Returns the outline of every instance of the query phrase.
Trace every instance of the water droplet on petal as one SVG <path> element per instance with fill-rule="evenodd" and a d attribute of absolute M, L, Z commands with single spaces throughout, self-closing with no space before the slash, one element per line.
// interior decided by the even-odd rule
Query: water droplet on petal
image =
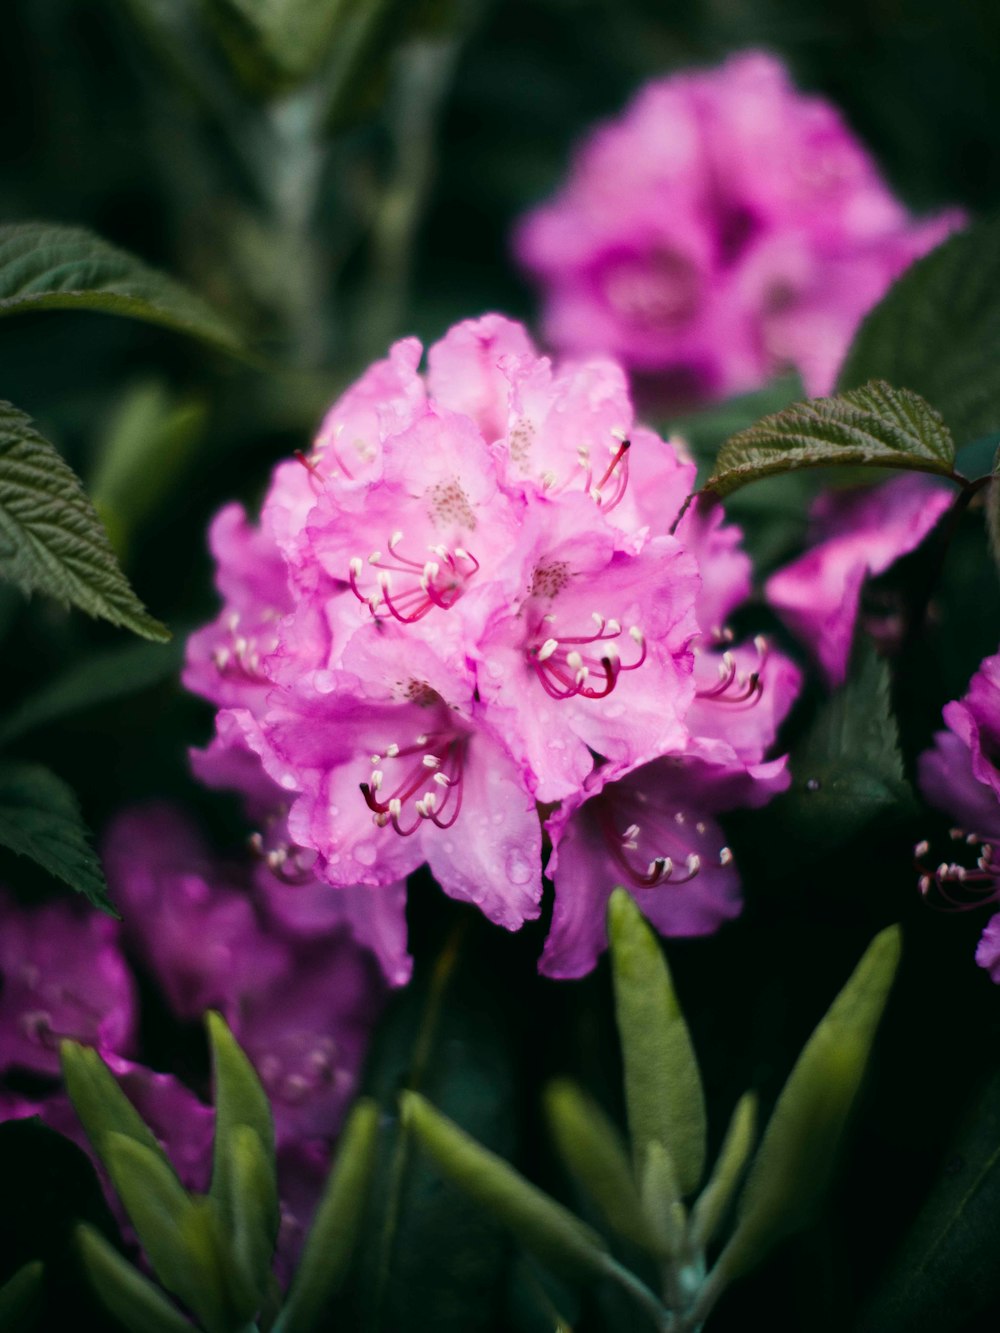
<path fill-rule="evenodd" d="M 358 845 L 354 851 L 354 857 L 361 865 L 370 866 L 376 862 L 377 852 L 373 843 L 369 842 L 365 842 Z"/>
<path fill-rule="evenodd" d="M 532 865 L 524 856 L 520 849 L 512 848 L 507 851 L 505 859 L 505 871 L 510 881 L 516 885 L 522 885 L 528 883 L 532 877 Z"/>

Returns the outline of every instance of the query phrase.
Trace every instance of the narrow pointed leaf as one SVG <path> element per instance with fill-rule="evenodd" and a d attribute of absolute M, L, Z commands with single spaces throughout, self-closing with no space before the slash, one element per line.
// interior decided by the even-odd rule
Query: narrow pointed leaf
<path fill-rule="evenodd" d="M 938 411 L 909 388 L 896 388 L 881 379 L 834 397 L 806 399 L 768 417 L 730 438 L 722 447 L 704 490 L 721 499 L 746 484 L 766 477 L 807 468 L 840 465 L 892 468 L 934 473 L 948 477 L 953 475 L 955 449 L 953 439 Z"/>
<path fill-rule="evenodd" d="M 75 663 L 17 704 L 0 721 L 0 745 L 4 745 L 34 729 L 150 688 L 178 674 L 183 651 L 184 636 L 168 644 L 128 641 Z"/>
<path fill-rule="evenodd" d="M 69 1097 L 96 1154 L 106 1165 L 105 1142 L 109 1135 L 116 1134 L 128 1137 L 158 1157 L 163 1165 L 169 1167 L 168 1161 L 156 1138 L 137 1112 L 104 1062 L 95 1050 L 65 1039 L 60 1046 L 61 1068 Z"/>
<path fill-rule="evenodd" d="M 660 1142 L 668 1151 L 675 1165 L 683 1195 L 696 1189 L 704 1168 L 706 1125 L 704 1098 L 698 1065 L 659 942 L 630 895 L 622 888 L 612 894 L 608 909 L 609 939 L 617 1023 L 623 1052 L 626 1098 L 634 1161 L 638 1174 L 644 1170 L 649 1143 Z"/>
<path fill-rule="evenodd" d="M 908 268 L 861 324 L 839 376 L 839 389 L 850 389 L 875 375 L 919 392 L 940 412 L 963 444 L 1000 427 L 1000 218 L 980 222 L 951 238 Z"/>
<path fill-rule="evenodd" d="M 0 1287 L 0 1328 L 6 1333 L 16 1333 L 20 1330 L 28 1330 L 34 1326 L 41 1304 L 43 1292 L 44 1264 L 40 1261 L 33 1261 L 19 1268 L 8 1281 Z"/>
<path fill-rule="evenodd" d="M 54 447 L 35 430 L 30 418 L 9 403 L 0 401 L 0 576 L 16 584 L 25 594 L 40 592 L 160 643 L 171 638 L 168 630 L 146 612 L 120 568 L 102 524 L 76 476 Z"/>
<path fill-rule="evenodd" d="M 222 1242 L 217 1211 L 211 1199 L 195 1199 L 187 1194 L 173 1170 L 162 1158 L 131 1138 L 111 1133 L 104 1142 L 104 1156 L 113 1184 L 155 1272 L 162 1284 L 195 1312 L 209 1333 L 228 1327 L 227 1265 Z"/>
<path fill-rule="evenodd" d="M 718 1273 L 728 1281 L 757 1265 L 777 1242 L 809 1222 L 816 1213 L 831 1176 L 847 1120 L 855 1100 L 898 963 L 900 948 L 899 927 L 891 927 L 878 934 L 803 1050 L 774 1108 L 742 1193 L 736 1230 L 719 1260 Z"/>
<path fill-rule="evenodd" d="M 45 309 L 94 310 L 161 325 L 202 340 L 236 356 L 243 353 L 243 341 L 232 324 L 186 287 L 83 228 L 40 222 L 0 226 L 0 316 Z"/>
<path fill-rule="evenodd" d="M 445 1176 L 457 1184 L 499 1220 L 505 1223 L 525 1247 L 557 1272 L 597 1275 L 609 1274 L 608 1254 L 602 1238 L 549 1196 L 540 1191 L 502 1159 L 482 1147 L 444 1116 L 439 1115 L 419 1094 L 404 1091 L 400 1100 L 405 1124 Z"/>
<path fill-rule="evenodd" d="M 90 833 L 83 819 L 74 793 L 63 781 L 47 769 L 36 764 L 0 761 L 0 845 L 33 860 L 50 874 L 61 880 L 102 910 L 114 915 L 100 863 L 90 844 Z"/>
<path fill-rule="evenodd" d="M 260 1140 L 263 1156 L 272 1182 L 268 1202 L 270 1225 L 277 1232 L 277 1200 L 274 1127 L 269 1102 L 255 1070 L 233 1036 L 221 1015 L 211 1012 L 206 1019 L 212 1056 L 216 1116 L 211 1193 L 230 1225 L 244 1203 L 239 1194 L 240 1182 L 234 1179 L 229 1141 L 237 1126 L 244 1126 L 253 1131 Z"/>
<path fill-rule="evenodd" d="M 85 1271 L 94 1290 L 107 1309 L 122 1326 L 134 1333 L 191 1333 L 192 1326 L 182 1314 L 174 1308 L 154 1284 L 129 1263 L 92 1227 L 82 1224 L 76 1229 L 75 1238 Z"/>
<path fill-rule="evenodd" d="M 258 1134 L 246 1125 L 235 1125 L 228 1138 L 228 1146 L 235 1212 L 232 1222 L 232 1245 L 239 1285 L 246 1293 L 246 1311 L 249 1317 L 262 1305 L 267 1292 L 275 1246 L 279 1219 L 274 1171 Z"/>
<path fill-rule="evenodd" d="M 695 1247 L 703 1250 L 713 1239 L 735 1193 L 752 1148 L 755 1132 L 757 1103 L 753 1094 L 747 1092 L 737 1104 L 711 1176 L 693 1208 L 691 1222 L 691 1235 Z"/>
<path fill-rule="evenodd" d="M 273 1333 L 307 1333 L 317 1328 L 325 1308 L 345 1277 L 359 1231 L 375 1161 L 378 1121 L 378 1109 L 375 1103 L 365 1099 L 356 1103 L 340 1137 L 336 1163 L 327 1182 L 285 1305 L 273 1329 Z"/>
<path fill-rule="evenodd" d="M 653 1141 L 648 1145 L 641 1183 L 642 1202 L 659 1238 L 662 1251 L 669 1256 L 676 1256 L 682 1253 L 686 1241 L 687 1219 L 676 1169 L 670 1154 L 661 1142 Z"/>
<path fill-rule="evenodd" d="M 641 1198 L 633 1178 L 627 1148 L 616 1128 L 597 1104 L 572 1082 L 560 1079 L 550 1084 L 544 1097 L 549 1122 L 558 1150 L 568 1170 L 598 1205 L 612 1228 L 622 1236 L 655 1253 L 660 1252 L 663 1246 L 645 1215 Z"/>

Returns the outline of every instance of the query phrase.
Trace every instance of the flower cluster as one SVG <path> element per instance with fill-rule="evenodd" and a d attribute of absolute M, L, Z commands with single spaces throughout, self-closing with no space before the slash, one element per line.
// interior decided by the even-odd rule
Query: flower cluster
<path fill-rule="evenodd" d="M 937 244 L 963 220 L 955 210 L 919 223 L 910 219 L 833 105 L 797 92 L 780 62 L 765 53 L 749 52 L 732 57 L 717 69 L 677 74 L 645 86 L 619 119 L 599 127 L 579 150 L 569 179 L 557 195 L 523 219 L 515 241 L 518 257 L 543 285 L 545 335 L 562 352 L 608 351 L 636 370 L 653 374 L 662 388 L 688 398 L 718 397 L 756 387 L 777 371 L 794 365 L 811 395 L 827 393 L 859 320 L 907 265 Z"/>
<path fill-rule="evenodd" d="M 124 813 L 110 831 L 104 851 L 109 882 L 125 925 L 61 900 L 35 908 L 18 907 L 6 894 L 0 900 L 0 1120 L 35 1115 L 87 1148 L 82 1129 L 59 1081 L 59 1041 L 67 1037 L 94 1046 L 117 1075 L 126 1093 L 160 1138 L 187 1188 L 206 1190 L 210 1172 L 214 1114 L 193 1088 L 204 1091 L 205 1070 L 185 1057 L 184 1025 L 199 1020 L 208 1007 L 221 1010 L 258 1071 L 274 1110 L 282 1210 L 278 1274 L 288 1276 L 326 1175 L 330 1147 L 354 1093 L 364 1052 L 385 992 L 374 960 L 333 923 L 311 922 L 308 935 L 295 934 L 275 920 L 240 868 L 213 864 L 189 824 L 170 807 L 155 806 Z M 137 975 L 153 983 L 171 1017 L 169 1031 L 158 1038 L 170 1069 L 160 1072 L 138 1061 L 148 1056 L 140 1041 Z"/>
<path fill-rule="evenodd" d="M 326 885 L 341 894 L 340 917 L 378 951 L 387 977 L 397 983 L 408 974 L 400 918 L 404 877 L 426 862 L 446 894 L 477 904 L 491 920 L 512 930 L 538 914 L 542 883 L 540 805 L 549 809 L 557 916 L 542 966 L 557 976 L 585 972 L 603 944 L 601 899 L 620 881 L 632 886 L 663 929 L 682 935 L 709 931 L 738 909 L 738 880 L 713 814 L 735 803 L 758 803 L 787 782 L 783 762 L 762 762 L 799 683 L 795 668 L 761 644 L 731 648 L 725 620 L 749 590 L 749 565 L 719 511 L 691 512 L 672 530 L 695 471 L 673 446 L 635 423 L 623 372 L 612 360 L 592 359 L 558 367 L 537 354 L 522 326 L 492 314 L 457 325 L 429 350 L 426 377 L 417 340 L 401 340 L 330 408 L 311 451 L 277 467 L 255 528 L 235 505 L 220 512 L 210 533 L 224 609 L 189 642 L 185 683 L 217 705 L 216 737 L 194 760 L 203 781 L 243 790 L 255 821 L 264 872 L 316 903 Z M 591 858 L 586 884 L 574 867 L 581 854 Z"/>
<path fill-rule="evenodd" d="M 925 841 L 916 847 L 921 892 L 927 897 L 934 889 L 944 904 L 960 911 L 1000 901 L 1000 654 L 985 659 L 971 680 L 964 698 L 946 704 L 942 714 L 949 730 L 936 733 L 934 746 L 920 757 L 919 778 L 922 791 L 930 803 L 956 821 L 950 836 L 962 849 L 959 857 L 930 868 L 924 864 L 931 850 Z M 1000 911 L 988 921 L 976 953 L 976 961 L 1000 985 Z"/>

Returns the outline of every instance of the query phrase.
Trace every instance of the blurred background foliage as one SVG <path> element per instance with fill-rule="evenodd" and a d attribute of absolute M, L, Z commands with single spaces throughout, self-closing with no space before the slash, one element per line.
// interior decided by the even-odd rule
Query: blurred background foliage
<path fill-rule="evenodd" d="M 236 848 L 247 833 L 234 801 L 197 790 L 187 774 L 186 748 L 208 737 L 209 711 L 175 684 L 184 634 L 215 611 L 204 528 L 226 498 L 258 499 L 273 461 L 305 445 L 324 407 L 357 370 L 403 332 L 434 339 L 453 321 L 495 307 L 531 321 L 534 301 L 508 258 L 511 221 L 559 182 L 575 141 L 595 119 L 615 113 L 644 79 L 758 44 L 783 56 L 801 85 L 836 100 L 906 201 L 920 212 L 956 202 L 981 215 L 999 204 L 1000 11 L 991 0 L 475 0 L 361 0 L 257 7 L 290 17 L 290 43 L 248 23 L 241 0 L 7 0 L 0 44 L 0 220 L 44 219 L 87 226 L 189 284 L 243 325 L 262 361 L 246 366 L 157 329 L 92 314 L 42 313 L 0 323 L 0 395 L 31 413 L 86 481 L 142 600 L 176 632 L 173 648 L 131 645 L 109 628 L 0 588 L 3 701 L 24 724 L 6 739 L 12 752 L 45 762 L 72 784 L 98 833 L 113 810 L 150 794 L 197 803 L 220 844 Z M 836 856 L 815 855 L 768 811 L 730 830 L 746 876 L 747 915 L 715 939 L 671 942 L 668 954 L 704 1066 L 714 1148 L 736 1096 L 753 1085 L 769 1108 L 798 1050 L 876 927 L 903 919 L 905 957 L 849 1159 L 826 1219 L 723 1302 L 712 1328 L 848 1329 L 937 1177 L 999 1196 L 989 1146 L 951 1146 L 975 1096 L 1000 1120 L 1000 1089 L 989 1084 L 1000 1039 L 996 990 L 971 961 L 979 921 L 933 914 L 918 902 L 908 848 L 940 823 L 904 802 L 846 834 Z M 410 913 L 418 979 L 390 1012 L 372 1062 L 371 1086 L 387 1095 L 408 1075 L 414 1030 L 424 1033 L 424 1081 L 442 1109 L 568 1199 L 539 1120 L 537 1089 L 550 1074 L 571 1073 L 620 1117 L 606 969 L 581 983 L 540 982 L 533 973 L 542 929 L 507 938 L 416 877 Z M 358 1327 L 415 1328 L 434 1300 L 435 1329 L 545 1328 L 549 1297 L 476 1216 L 456 1273 L 441 1272 L 442 1217 L 452 1237 L 462 1234 L 461 1203 L 425 1177 L 399 1182 L 397 1232 L 381 1231 L 364 1252 L 381 1256 L 380 1286 L 363 1271 L 356 1296 Z M 978 516 L 970 515 L 947 560 L 918 673 L 898 672 L 896 698 L 906 763 L 926 744 L 941 712 L 998 637 L 1000 598 Z M 747 492 L 739 510 L 753 549 L 771 565 L 795 548 L 813 481 Z M 999 1283 L 986 1264 L 970 1295 L 952 1301 L 936 1328 L 995 1328 Z M 458 923 L 464 955 L 429 1021 L 424 1009 L 434 959 Z M 4 856 L 0 876 L 26 895 L 51 891 L 22 864 Z M 1000 1223 L 969 1235 L 1000 1276 Z M 24 701 L 42 687 L 56 687 L 57 705 L 23 717 Z M 823 702 L 807 696 L 787 734 L 792 745 Z M 697 443 L 708 454 L 733 425 L 707 423 Z M 7 1240 L 0 1278 L 21 1262 L 23 1246 Z M 600 1328 L 609 1311 L 585 1310 L 578 1328 Z M 46 1218 L 60 1206 L 47 1185 Z"/>

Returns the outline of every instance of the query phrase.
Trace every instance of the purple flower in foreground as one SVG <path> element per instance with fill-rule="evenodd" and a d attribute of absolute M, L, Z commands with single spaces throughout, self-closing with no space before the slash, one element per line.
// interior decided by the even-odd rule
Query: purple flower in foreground
<path fill-rule="evenodd" d="M 777 371 L 795 365 L 811 394 L 828 393 L 859 320 L 910 262 L 935 246 L 964 220 L 956 210 L 916 223 L 881 181 L 877 167 L 832 105 L 796 90 L 779 60 L 752 50 L 731 57 L 715 69 L 686 71 L 646 84 L 619 117 L 596 128 L 578 150 L 567 179 L 555 196 L 522 219 L 515 238 L 516 254 L 543 287 L 545 335 L 561 353 L 606 353 L 658 381 L 664 390 L 696 398 L 718 397 L 758 386 Z"/>
<path fill-rule="evenodd" d="M 919 474 L 907 474 L 871 488 L 823 493 L 812 508 L 813 544 L 802 556 L 770 577 L 765 588 L 767 599 L 793 632 L 807 644 L 823 668 L 831 687 L 844 682 L 865 579 L 885 572 L 897 559 L 917 548 L 952 501 L 949 490 Z"/>

